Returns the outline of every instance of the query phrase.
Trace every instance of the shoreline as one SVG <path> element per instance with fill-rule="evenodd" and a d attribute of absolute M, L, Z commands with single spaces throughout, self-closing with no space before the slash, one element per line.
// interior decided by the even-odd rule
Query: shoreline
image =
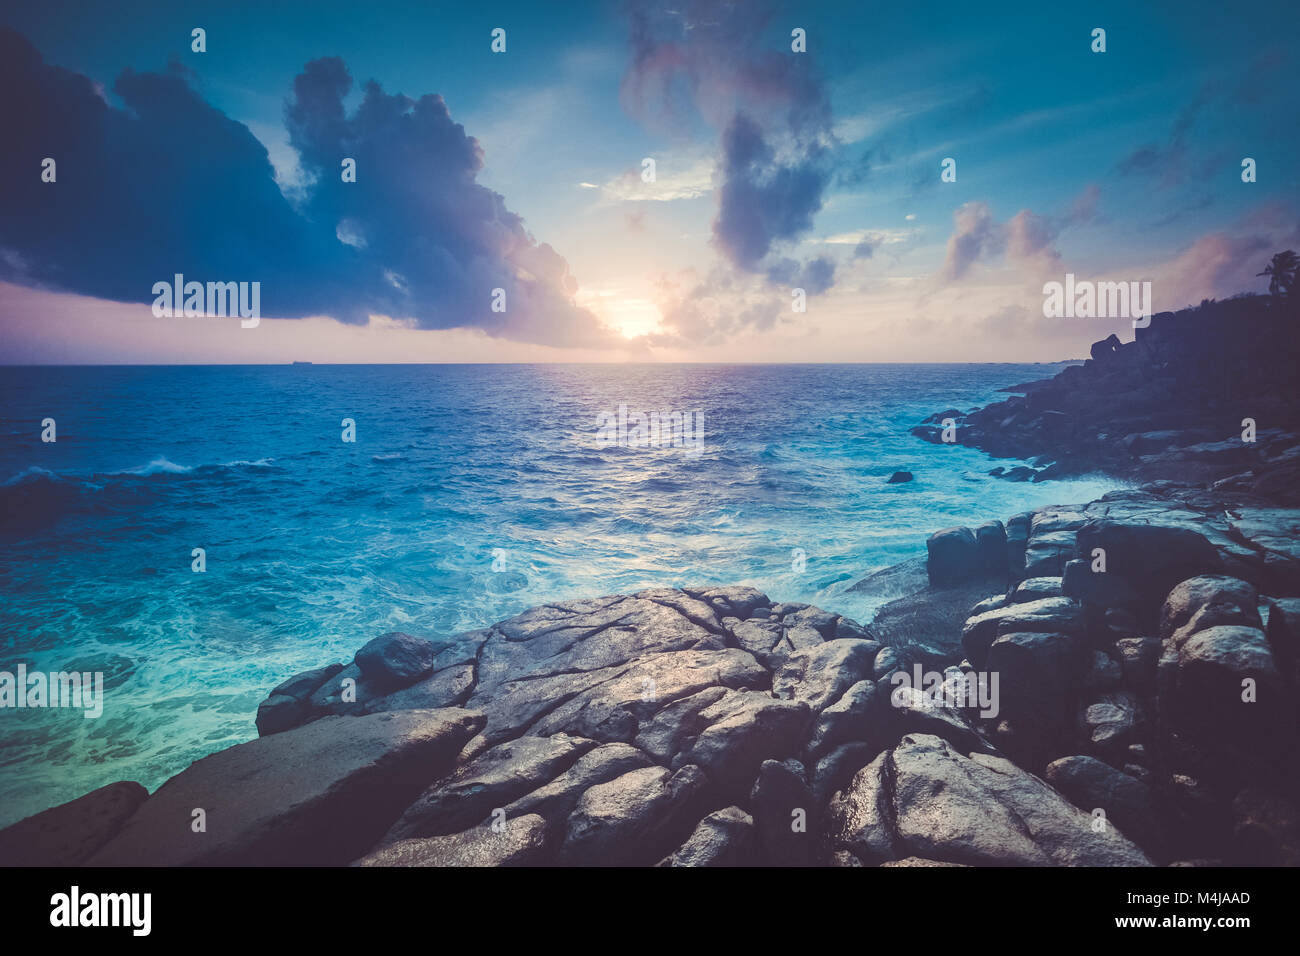
<path fill-rule="evenodd" d="M 1268 411 L 1236 440 L 1214 432 L 1239 417 L 1184 373 L 1212 353 L 1227 383 L 1262 357 L 1254 341 L 1234 353 L 1221 333 L 1273 327 L 1292 316 L 1266 310 L 1255 298 L 1159 317 L 1131 343 L 1098 342 L 1089 360 L 981 410 L 941 412 L 912 430 L 922 440 L 943 444 L 943 419 L 953 419 L 956 442 L 1036 462 L 1033 474 L 999 477 L 1039 481 L 1096 471 L 1134 484 L 1082 504 L 1048 506 L 975 527 L 935 530 L 921 559 L 874 571 L 847 590 L 891 594 L 866 625 L 807 604 L 776 602 L 750 587 L 664 588 L 546 605 L 437 643 L 397 632 L 372 639 L 346 666 L 337 662 L 291 677 L 272 690 L 258 711 L 259 739 L 206 756 L 149 795 L 138 784 L 116 783 L 0 830 L 0 862 L 84 865 L 252 864 L 391 865 L 1003 865 L 1300 864 L 1300 792 L 1284 770 L 1299 754 L 1295 692 L 1300 677 L 1300 423 L 1293 387 L 1278 393 L 1275 372 L 1289 375 L 1294 343 L 1248 373 L 1255 384 L 1235 404 Z M 992 709 L 961 693 L 975 675 L 997 675 L 1000 698 Z M 206 807 L 221 824 L 187 839 L 192 807 Z M 1133 414 L 1095 436 L 1093 418 L 1119 403 Z M 949 793 L 936 810 L 917 807 L 909 793 Z M 898 678 L 933 673 L 935 696 Z M 252 783 L 238 794 L 226 793 L 232 773 Z M 789 831 L 791 810 L 804 811 L 805 830 Z M 993 808 L 975 820 L 970 805 Z M 284 766 L 308 768 L 291 780 Z"/>

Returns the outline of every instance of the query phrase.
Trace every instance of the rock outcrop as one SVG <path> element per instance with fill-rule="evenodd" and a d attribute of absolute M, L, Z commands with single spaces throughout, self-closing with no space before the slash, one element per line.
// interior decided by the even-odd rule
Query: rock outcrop
<path fill-rule="evenodd" d="M 965 415 L 955 408 L 936 413 L 912 430 L 919 438 L 939 444 L 947 440 L 979 448 L 997 457 L 1034 460 L 1034 465 L 994 469 L 1005 480 L 1039 480 L 1098 471 L 1143 480 L 1167 479 L 1221 483 L 1222 487 L 1250 491 L 1279 505 L 1300 506 L 1300 395 L 1295 384 L 1295 369 L 1300 363 L 1300 306 L 1295 297 L 1244 296 L 1178 312 L 1157 314 L 1126 343 L 1113 336 L 1093 346 L 1089 360 L 1066 368 L 1054 378 L 1006 390 L 1023 393 Z"/>

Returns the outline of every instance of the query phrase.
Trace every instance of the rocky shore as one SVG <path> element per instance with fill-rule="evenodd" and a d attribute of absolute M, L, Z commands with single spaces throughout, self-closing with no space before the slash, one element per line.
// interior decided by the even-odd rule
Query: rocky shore
<path fill-rule="evenodd" d="M 980 448 L 993 456 L 1033 460 L 1033 467 L 1018 465 L 993 471 L 1010 480 L 1040 480 L 1096 472 L 1145 481 L 1164 479 L 1199 482 L 1258 492 L 1264 497 L 1300 506 L 1300 458 L 1288 453 L 1300 428 L 1300 390 L 1295 383 L 1300 360 L 1300 308 L 1286 297 L 1244 296 L 1179 312 L 1157 314 L 1125 344 L 1114 335 L 1093 345 L 1089 360 L 1066 368 L 1054 378 L 1006 389 L 1021 394 L 966 414 L 954 408 L 938 412 L 912 430 L 916 436 L 939 445 L 948 442 Z M 1249 420 L 1253 440 L 1242 441 Z"/>
<path fill-rule="evenodd" d="M 437 640 L 393 632 L 366 643 L 353 658 L 291 677 L 271 690 L 257 713 L 258 739 L 203 758 L 150 794 L 135 783 L 116 783 L 0 831 L 0 862 L 12 865 L 748 865 L 915 866 L 948 865 L 1300 865 L 1300 511 L 1297 507 L 1300 432 L 1294 375 L 1294 312 L 1252 297 L 1159 317 L 1130 344 L 1099 343 L 1090 361 L 981 412 L 941 412 L 917 434 L 940 443 L 943 418 L 954 418 L 957 440 L 1002 455 L 1039 458 L 1033 478 L 1101 470 L 1142 480 L 1095 502 L 1055 506 L 929 536 L 926 558 L 868 576 L 854 590 L 891 598 L 866 625 L 811 605 L 778 602 L 748 586 L 659 589 L 544 605 L 483 629 Z M 1243 437 L 1243 417 L 1255 420 L 1254 442 Z"/>

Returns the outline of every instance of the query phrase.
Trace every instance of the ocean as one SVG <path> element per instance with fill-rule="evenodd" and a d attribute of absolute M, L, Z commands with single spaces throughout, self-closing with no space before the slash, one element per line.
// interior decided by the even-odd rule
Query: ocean
<path fill-rule="evenodd" d="M 0 671 L 103 671 L 105 708 L 97 720 L 70 709 L 0 709 L 0 826 L 123 778 L 152 788 L 205 754 L 255 737 L 255 708 L 274 684 L 298 671 L 349 658 L 362 643 L 390 629 L 434 636 L 482 627 L 540 603 L 664 586 L 741 582 L 779 600 L 808 602 L 867 621 L 878 600 L 846 589 L 872 570 L 924 554 L 929 533 L 1050 504 L 1091 500 L 1116 486 L 1106 478 L 1011 484 L 985 474 L 999 462 L 972 448 L 929 445 L 907 434 L 924 416 L 953 406 L 965 410 L 1005 397 L 998 388 L 1054 375 L 1062 365 L 553 365 L 80 367 L 0 368 Z M 654 412 L 661 426 L 652 434 L 636 430 L 636 414 Z M 886 484 L 895 470 L 912 471 L 911 483 Z M 41 441 L 51 418 L 56 441 Z"/>

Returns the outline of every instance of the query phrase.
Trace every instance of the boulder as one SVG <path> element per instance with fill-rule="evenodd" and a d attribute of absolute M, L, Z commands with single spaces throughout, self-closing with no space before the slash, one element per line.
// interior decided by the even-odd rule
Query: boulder
<path fill-rule="evenodd" d="M 1169 591 L 1161 608 L 1159 623 L 1159 633 L 1162 640 L 1170 638 L 1178 631 L 1187 627 L 1195 616 L 1200 615 L 1196 627 L 1186 635 L 1214 624 L 1239 624 L 1252 627 L 1263 627 L 1257 609 L 1259 602 L 1258 592 L 1253 584 L 1225 575 L 1199 575 L 1182 581 Z"/>
<path fill-rule="evenodd" d="M 1079 605 L 1071 599 L 1060 597 L 1009 605 L 971 617 L 966 621 L 962 631 L 962 646 L 966 657 L 976 669 L 984 669 L 989 649 L 999 634 L 1026 632 L 1043 632 L 1076 635 L 1081 632 L 1082 624 Z"/>
<path fill-rule="evenodd" d="M 797 761 L 790 759 L 784 761 L 766 760 L 761 766 L 750 797 L 750 804 L 764 864 L 783 867 L 815 865 L 816 860 L 816 843 L 820 830 L 816 820 L 817 810 L 812 793 L 804 779 L 804 767 Z"/>
<path fill-rule="evenodd" d="M 1167 525 L 1135 519 L 1113 520 L 1101 518 L 1089 520 L 1077 533 L 1077 554 L 1090 557 L 1098 547 L 1105 551 L 1107 573 L 1118 575 L 1133 587 L 1146 607 L 1156 608 L 1174 585 L 1189 577 L 1218 571 L 1223 566 L 1218 551 L 1203 534 L 1191 528 L 1175 524 Z"/>
<path fill-rule="evenodd" d="M 903 483 L 913 481 L 913 474 L 908 471 L 895 471 L 889 478 L 886 483 L 890 484 Z"/>
<path fill-rule="evenodd" d="M 816 759 L 842 744 L 854 741 L 875 742 L 880 746 L 884 746 L 883 727 L 888 718 L 886 711 L 887 693 L 880 690 L 874 680 L 862 680 L 852 685 L 832 704 L 822 709 L 816 718 L 806 749 L 809 756 Z"/>
<path fill-rule="evenodd" d="M 814 711 L 819 711 L 835 701 L 852 685 L 872 675 L 874 661 L 882 646 L 875 641 L 851 639 L 843 639 L 826 642 L 794 653 L 781 666 L 773 678 L 772 693 L 778 699 L 804 701 Z"/>
<path fill-rule="evenodd" d="M 1062 578 L 1052 576 L 1044 576 L 1025 579 L 1018 584 L 1010 599 L 1010 603 L 1021 603 L 1048 598 L 1063 597 Z"/>
<path fill-rule="evenodd" d="M 437 644 L 424 638 L 399 632 L 390 632 L 366 643 L 356 654 L 355 661 L 363 676 L 376 685 L 394 688 L 405 686 L 419 679 L 432 671 L 436 654 L 446 644 Z"/>
<path fill-rule="evenodd" d="M 1068 802 L 1050 786 L 1002 757 L 978 754 L 966 757 L 944 740 L 928 735 L 909 735 L 856 774 L 848 786 L 833 798 L 828 809 L 828 833 L 834 849 L 849 852 L 865 863 L 916 857 L 943 862 L 1001 866 L 1012 865 L 1150 866 L 1150 858 L 1115 829 L 1094 830 L 1090 816 Z"/>
<path fill-rule="evenodd" d="M 1250 583 L 1223 576 L 1199 576 L 1183 581 L 1170 592 L 1159 614 L 1163 646 L 1157 673 L 1162 719 L 1200 746 L 1229 759 L 1266 749 L 1265 741 L 1274 738 L 1294 739 L 1294 711 L 1258 612 L 1258 596 Z"/>
<path fill-rule="evenodd" d="M 650 766 L 652 761 L 641 751 L 625 743 L 609 743 L 600 745 L 581 755 L 573 765 L 551 781 L 506 805 L 505 810 L 508 818 L 513 819 L 522 815 L 537 814 L 552 822 L 562 822 L 572 810 L 583 793 L 592 786 L 609 781 L 630 771 Z"/>
<path fill-rule="evenodd" d="M 1155 810 L 1151 792 L 1147 785 L 1091 756 L 1075 755 L 1054 760 L 1045 768 L 1045 779 L 1078 807 L 1095 816 L 1096 809 L 1104 811 L 1105 819 L 1115 825 L 1130 839 L 1149 848 L 1159 846 L 1162 827 Z"/>
<path fill-rule="evenodd" d="M 390 843 L 412 838 L 451 834 L 467 829 L 486 820 L 494 811 L 550 782 L 573 765 L 584 754 L 596 746 L 596 741 L 558 734 L 550 737 L 526 736 L 499 744 L 481 753 L 429 788 L 409 805 L 398 821 L 385 836 L 384 843 Z"/>
<path fill-rule="evenodd" d="M 547 860 L 547 822 L 539 815 L 527 815 L 516 818 L 507 817 L 495 826 L 490 823 L 461 833 L 425 838 L 404 840 L 381 848 L 357 860 L 353 865 L 364 867 L 513 867 L 543 865 Z"/>
<path fill-rule="evenodd" d="M 691 764 L 703 769 L 723 795 L 743 798 L 764 760 L 796 756 L 802 747 L 810 724 L 811 712 L 806 702 L 774 699 L 764 693 L 736 691 L 730 693 L 702 709 L 699 715 L 705 727 L 685 750 L 672 759 L 674 769 Z"/>
<path fill-rule="evenodd" d="M 148 795 L 144 787 L 134 782 L 117 782 L 102 787 L 71 801 L 26 818 L 0 831 L 0 867 L 62 867 L 79 865 L 115 836 Z"/>
<path fill-rule="evenodd" d="M 953 527 L 931 534 L 927 541 L 927 570 L 931 586 L 942 587 L 980 577 L 983 570 L 974 532 L 968 527 Z"/>
<path fill-rule="evenodd" d="M 401 711 L 358 717 L 328 716 L 304 726 L 228 748 L 195 762 L 146 799 L 117 835 L 87 861 L 91 866 L 320 866 L 345 864 L 363 854 L 425 786 L 449 769 L 466 742 L 484 726 L 484 715 L 470 710 L 450 709 Z M 195 831 L 195 810 L 202 810 L 207 830 Z"/>
<path fill-rule="evenodd" d="M 311 708 L 308 701 L 273 693 L 259 704 L 255 719 L 255 725 L 260 736 L 277 733 L 299 726 L 311 717 Z"/>
<path fill-rule="evenodd" d="M 757 865 L 759 860 L 753 819 L 740 808 L 732 806 L 710 813 L 702 819 L 685 843 L 658 864 L 668 867 L 745 867 Z"/>
<path fill-rule="evenodd" d="M 1140 600 L 1136 589 L 1116 573 L 1092 571 L 1092 561 L 1084 559 L 1069 560 L 1065 565 L 1061 588 L 1063 594 L 1086 605 L 1104 610 L 1115 608 L 1132 609 L 1139 606 Z"/>
<path fill-rule="evenodd" d="M 674 772 L 662 767 L 649 767 L 635 770 L 586 791 L 568 818 L 566 831 L 556 859 L 563 865 L 644 866 L 657 862 L 685 841 L 703 812 L 707 779 L 697 766 L 688 765 Z"/>
<path fill-rule="evenodd" d="M 1000 691 L 1000 711 L 1009 719 L 1027 726 L 1033 725 L 1045 739 L 1064 737 L 1071 726 L 1073 700 L 1081 671 L 1083 652 L 1077 638 L 1060 632 L 1012 632 L 999 636 L 991 645 L 987 660 L 987 670 L 999 675 Z"/>
<path fill-rule="evenodd" d="M 1126 690 L 1100 694 L 1084 707 L 1080 714 L 1080 727 L 1086 738 L 1101 755 L 1122 755 L 1128 745 L 1137 741 L 1137 736 L 1145 721 L 1145 714 L 1136 697 Z"/>

